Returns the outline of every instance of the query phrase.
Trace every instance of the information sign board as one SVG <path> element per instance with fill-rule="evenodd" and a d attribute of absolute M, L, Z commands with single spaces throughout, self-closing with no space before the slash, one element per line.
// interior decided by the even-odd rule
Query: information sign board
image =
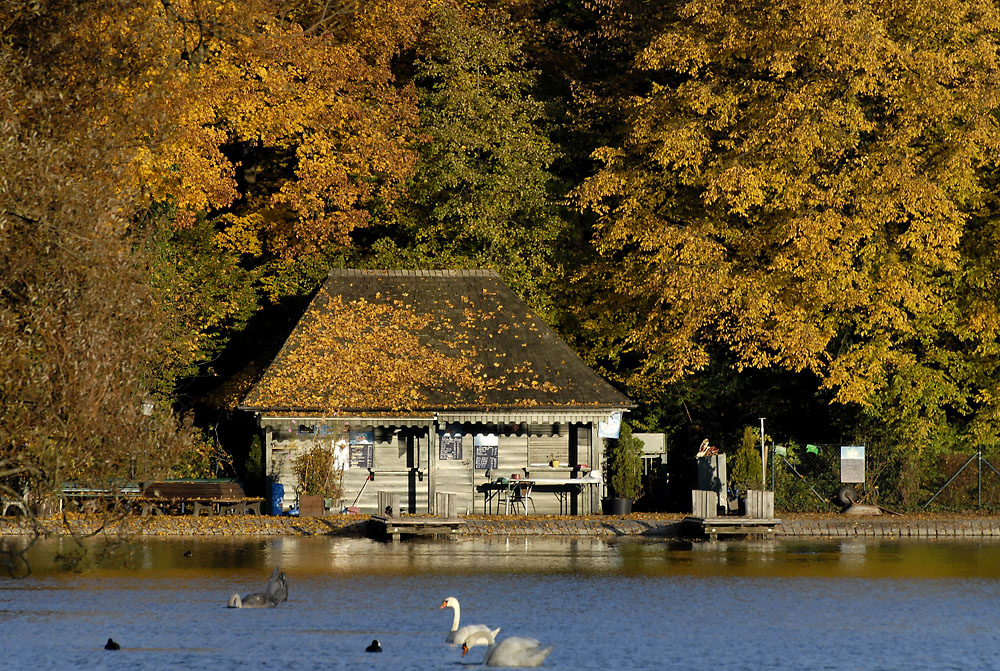
<path fill-rule="evenodd" d="M 865 480 L 865 446 L 841 446 L 841 483 L 863 483 Z"/>
<path fill-rule="evenodd" d="M 373 431 L 350 431 L 350 467 L 369 469 L 373 468 Z"/>

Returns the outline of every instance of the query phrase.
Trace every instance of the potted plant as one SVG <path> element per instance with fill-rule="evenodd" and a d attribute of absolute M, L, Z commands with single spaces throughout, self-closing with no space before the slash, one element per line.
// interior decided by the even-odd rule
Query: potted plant
<path fill-rule="evenodd" d="M 618 439 L 606 439 L 605 449 L 606 469 L 608 473 L 609 495 L 603 502 L 605 514 L 621 515 L 630 513 L 633 502 L 640 496 L 642 489 L 642 441 L 632 436 L 630 429 L 623 421 Z"/>
<path fill-rule="evenodd" d="M 299 503 L 299 514 L 303 516 L 323 516 L 326 510 L 333 507 L 333 501 L 339 501 L 342 495 L 343 470 L 335 467 L 335 456 L 332 448 L 316 445 L 292 459 L 292 469 L 298 480 L 296 489 Z M 324 501 L 330 501 L 328 506 Z"/>

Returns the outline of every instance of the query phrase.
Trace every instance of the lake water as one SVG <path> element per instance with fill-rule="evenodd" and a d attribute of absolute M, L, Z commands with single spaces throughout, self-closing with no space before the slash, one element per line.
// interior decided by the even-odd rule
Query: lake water
<path fill-rule="evenodd" d="M 463 662 L 460 651 L 443 644 L 452 612 L 437 610 L 444 596 L 459 597 L 463 623 L 487 623 L 507 635 L 530 635 L 556 647 L 542 667 L 557 670 L 671 669 L 920 670 L 1000 668 L 1000 544 L 977 542 L 760 541 L 705 543 L 609 541 L 538 538 L 381 543 L 362 539 L 271 538 L 256 540 L 154 539 L 117 550 L 79 573 L 63 571 L 52 556 L 73 549 L 69 541 L 50 541 L 31 551 L 32 574 L 26 578 L 0 580 L 0 669 L 47 669 L 199 670 L 314 669 L 458 670 L 481 661 L 484 648 L 475 648 Z M 288 574 L 289 601 L 274 609 L 227 609 L 228 595 L 260 590 L 276 563 Z M 376 637 L 384 646 L 382 655 L 366 654 L 363 649 Z M 119 652 L 102 649 L 109 636 L 122 644 Z"/>

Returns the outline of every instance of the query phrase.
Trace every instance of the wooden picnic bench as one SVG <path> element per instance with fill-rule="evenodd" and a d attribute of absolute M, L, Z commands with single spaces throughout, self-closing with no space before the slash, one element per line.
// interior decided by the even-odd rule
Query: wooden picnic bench
<path fill-rule="evenodd" d="M 215 515 L 250 514 L 261 515 L 260 506 L 264 499 L 257 497 L 247 497 L 239 483 L 231 480 L 168 480 L 149 484 L 143 489 L 138 501 L 143 515 L 154 514 L 185 514 L 189 508 L 195 517 L 205 513 L 210 516 Z"/>

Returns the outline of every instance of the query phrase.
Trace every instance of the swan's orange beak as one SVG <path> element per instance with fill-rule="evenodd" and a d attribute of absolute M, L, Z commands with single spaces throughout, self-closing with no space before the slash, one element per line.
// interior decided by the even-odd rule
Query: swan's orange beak
<path fill-rule="evenodd" d="M 467 644 L 463 643 L 462 650 L 462 656 L 464 657 L 468 651 L 468 649 L 469 649 Z"/>
<path fill-rule="evenodd" d="M 446 606 L 447 608 L 447 602 L 445 599 L 439 607 L 439 609 L 444 609 Z"/>

